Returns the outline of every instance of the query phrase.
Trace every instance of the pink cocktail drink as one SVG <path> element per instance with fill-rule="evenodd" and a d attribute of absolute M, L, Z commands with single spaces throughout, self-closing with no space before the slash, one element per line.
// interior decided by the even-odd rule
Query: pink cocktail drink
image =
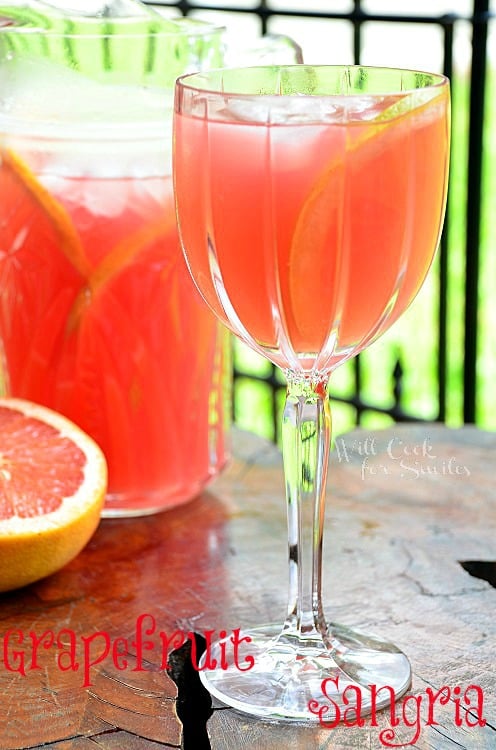
<path fill-rule="evenodd" d="M 380 102 L 368 107 L 352 124 L 340 124 L 339 112 L 332 122 L 270 124 L 243 121 L 242 114 L 223 112 L 206 123 L 199 117 L 176 114 L 176 183 L 184 245 L 197 282 L 211 308 L 229 327 L 279 366 L 311 371 L 328 371 L 365 347 L 393 324 L 417 294 L 431 263 L 439 239 L 446 188 L 448 92 L 442 91 L 434 100 L 412 110 L 394 111 L 401 106 L 388 98 L 386 112 Z M 207 168 L 209 189 L 204 190 Z M 208 149 L 208 163 L 201 157 Z"/>

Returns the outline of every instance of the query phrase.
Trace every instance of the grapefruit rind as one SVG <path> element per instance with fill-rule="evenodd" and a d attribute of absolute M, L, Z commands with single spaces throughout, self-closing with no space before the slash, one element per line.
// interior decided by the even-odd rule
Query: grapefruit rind
<path fill-rule="evenodd" d="M 145 225 L 132 234 L 126 237 L 114 247 L 92 271 L 83 287 L 79 291 L 68 315 L 68 330 L 70 331 L 76 328 L 82 317 L 84 311 L 115 277 L 135 261 L 137 256 L 148 246 L 157 242 L 175 226 L 174 211 L 168 213 L 164 212 L 158 221 L 150 225 Z"/>
<path fill-rule="evenodd" d="M 1 169 L 13 179 L 16 189 L 20 188 L 28 194 L 38 208 L 49 218 L 60 243 L 60 247 L 67 259 L 85 280 L 91 273 L 92 268 L 87 258 L 80 238 L 67 211 L 61 203 L 55 199 L 47 189 L 43 186 L 27 164 L 23 160 L 20 156 L 10 149 L 2 149 L 0 156 Z"/>
<path fill-rule="evenodd" d="M 346 149 L 337 155 L 333 155 L 318 177 L 302 206 L 297 217 L 289 251 L 289 292 L 300 335 L 307 338 L 315 338 L 312 324 L 305 321 L 305 312 L 308 308 L 307 298 L 308 290 L 313 288 L 313 280 L 326 263 L 326 245 L 329 228 L 329 206 L 340 198 L 340 191 L 345 183 L 346 159 L 351 154 L 379 140 L 396 127 L 400 127 L 411 118 L 418 118 L 431 108 L 436 101 L 440 102 L 446 94 L 443 90 L 420 89 L 412 91 L 385 108 L 372 119 L 361 123 L 367 125 L 367 129 L 354 140 L 346 143 Z M 336 323 L 331 321 L 329 328 L 334 328 Z"/>

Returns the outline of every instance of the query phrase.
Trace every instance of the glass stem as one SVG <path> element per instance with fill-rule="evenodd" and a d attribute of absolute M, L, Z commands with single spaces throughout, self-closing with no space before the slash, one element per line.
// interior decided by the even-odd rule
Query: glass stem
<path fill-rule="evenodd" d="M 331 433 L 331 416 L 327 391 L 328 377 L 307 377 L 289 372 L 287 376 L 287 391 L 282 423 L 282 444 L 287 502 L 289 559 L 289 584 L 288 613 L 281 637 L 291 637 L 305 642 L 312 641 L 323 643 L 326 633 L 326 624 L 321 598 L 322 576 L 322 551 L 325 505 L 325 491 Z"/>

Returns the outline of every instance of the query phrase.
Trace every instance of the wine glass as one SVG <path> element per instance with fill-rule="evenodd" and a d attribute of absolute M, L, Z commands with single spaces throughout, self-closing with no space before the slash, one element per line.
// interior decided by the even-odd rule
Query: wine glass
<path fill-rule="evenodd" d="M 409 690 L 412 671 L 407 657 L 391 643 L 326 620 L 321 593 L 325 488 L 331 431 L 328 383 L 334 369 L 377 339 L 409 305 L 422 285 L 439 241 L 446 199 L 449 146 L 449 82 L 439 74 L 374 67 L 295 65 L 228 69 L 183 76 L 177 80 L 174 122 L 174 177 L 178 222 L 185 258 L 197 288 L 216 316 L 243 341 L 286 372 L 287 390 L 282 422 L 282 440 L 288 516 L 289 576 L 288 612 L 285 622 L 243 630 L 238 658 L 225 665 L 226 643 L 220 639 L 210 654 L 219 666 L 201 672 L 202 680 L 211 693 L 227 705 L 258 717 L 318 722 L 318 707 L 323 705 L 326 722 L 338 718 L 350 695 L 349 685 L 360 692 L 362 714 L 389 704 Z"/>

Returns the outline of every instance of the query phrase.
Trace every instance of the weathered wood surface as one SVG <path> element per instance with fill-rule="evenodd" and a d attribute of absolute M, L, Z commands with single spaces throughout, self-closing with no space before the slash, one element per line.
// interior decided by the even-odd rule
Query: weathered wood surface
<path fill-rule="evenodd" d="M 235 433 L 236 459 L 210 491 L 185 507 L 153 517 L 125 521 L 105 520 L 84 552 L 60 573 L 21 591 L 0 595 L 1 636 L 11 632 L 7 657 L 14 670 L 24 652 L 26 675 L 8 668 L 0 650 L 0 750 L 21 750 L 44 747 L 53 750 L 146 750 L 182 746 L 181 724 L 176 716 L 176 686 L 162 670 L 160 644 L 156 633 L 146 636 L 156 644 L 140 658 L 133 641 L 140 616 L 152 614 L 158 632 L 226 630 L 284 618 L 286 590 L 286 548 L 282 472 L 278 451 L 255 437 Z M 435 708 L 436 725 L 428 726 L 425 701 L 418 722 L 420 733 L 415 743 L 415 703 L 408 714 L 410 729 L 402 719 L 389 746 L 407 743 L 420 750 L 496 749 L 496 590 L 485 581 L 468 575 L 458 561 L 475 560 L 496 561 L 496 436 L 469 428 L 453 431 L 437 426 L 396 426 L 384 432 L 356 432 L 338 442 L 331 461 L 325 547 L 325 596 L 329 618 L 389 637 L 410 656 L 414 673 L 413 693 L 423 698 L 427 688 L 482 686 L 484 727 L 467 725 L 467 713 L 460 707 L 461 726 L 456 726 L 456 700 Z M 227 708 L 216 708 L 207 726 L 212 750 L 383 748 L 390 720 L 388 712 L 381 714 L 377 726 L 316 729 L 268 723 L 240 716 Z M 106 638 L 98 633 L 107 633 L 123 661 L 127 645 L 127 668 L 119 670 L 110 656 L 89 670 L 90 686 L 84 687 L 84 637 L 91 657 L 95 660 Z M 49 631 L 38 651 L 37 669 L 31 669 L 30 631 L 39 639 Z M 76 641 L 80 670 L 67 669 L 71 632 Z M 61 643 L 48 644 L 52 631 Z M 184 750 L 204 750 L 193 742 Z M 56 660 L 65 649 L 65 661 Z"/>
<path fill-rule="evenodd" d="M 327 613 L 330 618 L 389 638 L 409 655 L 414 672 L 413 693 L 423 697 L 428 686 L 466 689 L 472 682 L 483 687 L 485 727 L 467 727 L 463 710 L 461 727 L 455 726 L 455 702 L 436 708 L 434 718 L 440 725 L 427 726 L 426 704 L 422 705 L 420 738 L 410 746 L 424 750 L 496 749 L 496 590 L 485 581 L 470 576 L 458 562 L 470 560 L 496 561 L 496 436 L 470 428 L 454 431 L 438 426 L 399 426 L 374 434 L 359 430 L 338 441 L 331 462 L 324 559 Z M 245 469 L 235 502 L 245 521 L 231 524 L 231 542 L 238 553 L 230 565 L 231 591 L 239 606 L 232 606 L 234 624 L 280 617 L 284 606 L 283 542 L 284 524 L 277 502 L 280 478 L 265 455 L 266 468 L 256 461 Z M 389 726 L 388 712 L 382 714 L 377 726 L 312 730 L 273 725 L 241 717 L 230 710 L 217 711 L 209 724 L 212 748 L 226 750 L 235 746 L 241 750 L 325 748 L 382 748 L 381 732 Z M 392 746 L 413 741 L 415 729 L 399 725 L 389 741 Z M 252 561 L 261 561 L 258 574 L 262 594 L 245 601 L 250 575 L 258 575 Z M 250 510 L 250 501 L 256 501 L 257 510 Z"/>

